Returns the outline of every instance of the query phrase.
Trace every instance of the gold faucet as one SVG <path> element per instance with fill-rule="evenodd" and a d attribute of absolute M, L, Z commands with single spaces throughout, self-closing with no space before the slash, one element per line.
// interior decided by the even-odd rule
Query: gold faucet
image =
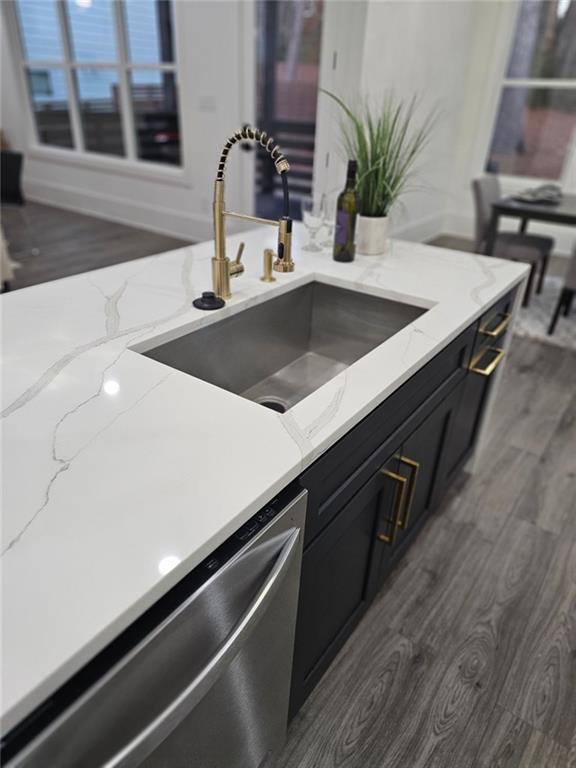
<path fill-rule="evenodd" d="M 214 187 L 213 213 L 215 248 L 215 254 L 212 260 L 213 293 L 222 300 L 230 297 L 230 279 L 243 273 L 244 265 L 240 262 L 245 243 L 241 243 L 236 258 L 232 263 L 226 255 L 225 232 L 225 219 L 229 217 L 265 224 L 271 224 L 278 227 L 278 248 L 272 268 L 278 272 L 293 272 L 294 268 L 291 252 L 292 221 L 289 215 L 289 201 L 287 180 L 286 175 L 290 168 L 288 161 L 281 152 L 276 142 L 263 131 L 246 126 L 228 139 L 222 151 Z M 269 153 L 282 180 L 284 197 L 284 215 L 278 220 L 272 220 L 226 210 L 224 198 L 224 172 L 228 154 L 234 143 L 247 140 L 256 141 Z M 270 258 L 264 251 L 265 273 L 268 274 L 266 261 Z"/>

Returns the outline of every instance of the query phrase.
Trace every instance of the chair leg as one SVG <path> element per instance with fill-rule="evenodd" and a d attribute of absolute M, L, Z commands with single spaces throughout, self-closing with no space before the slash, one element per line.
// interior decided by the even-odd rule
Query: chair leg
<path fill-rule="evenodd" d="M 573 299 L 574 297 L 574 291 L 566 288 L 564 290 L 565 296 L 563 316 L 568 317 L 570 313 Z"/>
<path fill-rule="evenodd" d="M 540 273 L 536 290 L 536 294 L 541 294 L 543 288 L 549 261 L 549 256 L 547 253 L 542 259 Z"/>
<path fill-rule="evenodd" d="M 529 303 L 532 292 L 532 290 L 535 274 L 537 264 L 532 264 L 530 270 L 526 285 L 525 291 L 523 299 L 522 306 L 527 307 Z"/>
<path fill-rule="evenodd" d="M 550 324 L 548 330 L 548 335 L 552 335 L 554 333 L 558 319 L 562 310 L 566 311 L 565 310 L 567 303 L 567 296 L 568 292 L 567 289 L 563 288 L 558 299 Z"/>

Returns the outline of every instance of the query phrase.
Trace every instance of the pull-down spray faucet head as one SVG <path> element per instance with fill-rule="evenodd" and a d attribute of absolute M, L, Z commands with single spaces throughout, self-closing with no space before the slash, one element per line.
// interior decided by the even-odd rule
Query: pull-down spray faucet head
<path fill-rule="evenodd" d="M 221 153 L 214 188 L 213 212 L 214 228 L 215 252 L 212 262 L 213 292 L 219 301 L 205 299 L 195 300 L 194 305 L 203 309 L 213 309 L 223 305 L 223 300 L 230 297 L 230 278 L 242 274 L 244 268 L 240 260 L 243 244 L 234 262 L 230 262 L 226 255 L 225 234 L 225 218 L 229 217 L 278 226 L 278 245 L 276 258 L 273 265 L 274 270 L 280 272 L 292 272 L 294 268 L 291 252 L 292 221 L 289 209 L 289 193 L 287 177 L 290 166 L 274 139 L 261 130 L 245 126 L 228 139 Z M 226 210 L 224 196 L 224 176 L 228 154 L 235 143 L 248 140 L 255 141 L 268 152 L 282 180 L 283 192 L 283 216 L 278 220 L 270 220 Z"/>

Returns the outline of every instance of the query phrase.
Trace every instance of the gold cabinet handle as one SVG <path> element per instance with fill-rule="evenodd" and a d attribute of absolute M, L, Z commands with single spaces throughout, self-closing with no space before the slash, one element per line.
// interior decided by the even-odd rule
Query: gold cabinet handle
<path fill-rule="evenodd" d="M 405 456 L 399 456 L 400 463 L 410 468 L 410 476 L 406 502 L 404 508 L 404 514 L 402 519 L 398 518 L 397 526 L 405 530 L 407 528 L 417 483 L 420 466 L 420 463 Z"/>
<path fill-rule="evenodd" d="M 512 317 L 511 313 L 502 313 L 502 320 L 495 329 L 490 330 L 489 327 L 491 320 L 490 320 L 483 326 L 479 327 L 479 333 L 491 338 L 495 338 L 499 336 L 508 326 Z"/>
<path fill-rule="evenodd" d="M 386 522 L 391 526 L 390 533 L 379 531 L 377 535 L 378 540 L 390 545 L 394 544 L 396 530 L 400 516 L 404 507 L 407 483 L 407 478 L 388 470 L 380 470 L 382 474 L 396 482 L 395 505 L 394 515 L 393 519 L 387 519 Z"/>
<path fill-rule="evenodd" d="M 480 375 L 488 377 L 493 373 L 505 355 L 505 351 L 501 349 L 489 347 L 486 349 L 482 350 L 478 356 L 471 362 L 469 370 Z M 494 353 L 495 357 L 489 362 L 487 366 L 483 368 L 479 366 L 479 364 L 486 351 Z"/>

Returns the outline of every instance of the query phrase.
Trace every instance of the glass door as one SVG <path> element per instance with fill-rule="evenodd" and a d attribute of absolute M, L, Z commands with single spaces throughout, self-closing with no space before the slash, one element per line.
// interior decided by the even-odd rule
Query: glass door
<path fill-rule="evenodd" d="M 324 0 L 256 0 L 257 43 L 256 82 L 256 105 L 257 125 L 277 140 L 291 164 L 290 181 L 292 217 L 301 218 L 299 199 L 312 193 L 312 188 L 322 27 Z M 266 153 L 259 149 L 256 159 L 256 214 L 268 218 L 278 218 L 282 212 L 280 180 Z"/>

